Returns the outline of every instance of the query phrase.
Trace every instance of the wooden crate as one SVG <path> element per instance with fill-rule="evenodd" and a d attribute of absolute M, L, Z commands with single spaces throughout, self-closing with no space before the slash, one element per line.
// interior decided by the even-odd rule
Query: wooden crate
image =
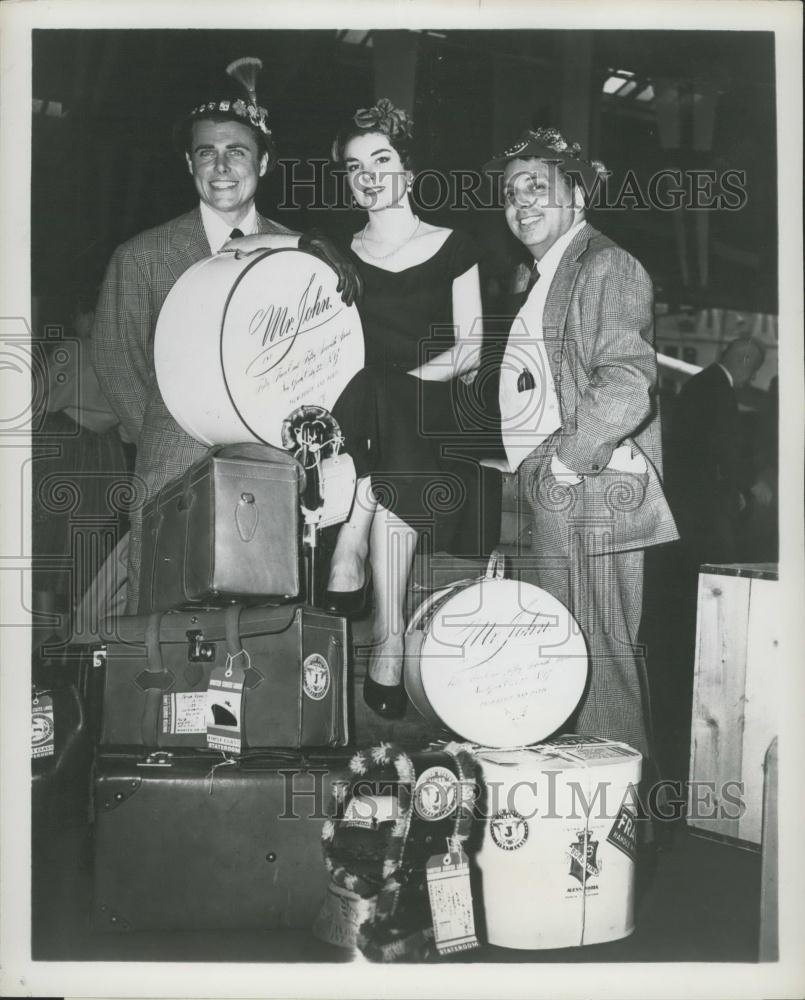
<path fill-rule="evenodd" d="M 778 767 L 777 740 L 775 737 L 766 755 L 765 768 L 762 845 L 760 918 L 759 947 L 758 957 L 760 961 L 777 961 L 779 957 L 778 926 Z"/>
<path fill-rule="evenodd" d="M 693 829 L 751 845 L 761 844 L 764 765 L 765 754 L 777 733 L 776 703 L 779 672 L 778 652 L 779 618 L 777 612 L 779 597 L 776 567 L 768 564 L 740 564 L 724 566 L 703 565 L 699 578 L 697 635 L 692 720 L 688 825 Z M 744 813 L 734 804 L 739 797 L 743 801 Z"/>

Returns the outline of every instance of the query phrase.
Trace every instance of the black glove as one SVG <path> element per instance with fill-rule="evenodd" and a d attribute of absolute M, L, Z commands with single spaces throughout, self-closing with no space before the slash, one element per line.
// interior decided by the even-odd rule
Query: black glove
<path fill-rule="evenodd" d="M 360 299 L 363 291 L 363 282 L 359 272 L 355 265 L 343 251 L 328 237 L 316 230 L 312 230 L 300 235 L 298 248 L 311 253 L 333 268 L 338 277 L 337 291 L 341 293 L 342 300 L 349 306 Z"/>

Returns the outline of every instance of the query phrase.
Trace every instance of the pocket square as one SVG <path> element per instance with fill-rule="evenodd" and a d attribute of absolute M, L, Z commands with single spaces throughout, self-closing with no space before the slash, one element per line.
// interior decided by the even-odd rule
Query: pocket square
<path fill-rule="evenodd" d="M 633 454 L 632 448 L 629 444 L 624 444 L 615 449 L 606 468 L 610 470 L 632 473 L 633 474 L 646 474 L 648 470 L 645 458 L 641 453 Z"/>

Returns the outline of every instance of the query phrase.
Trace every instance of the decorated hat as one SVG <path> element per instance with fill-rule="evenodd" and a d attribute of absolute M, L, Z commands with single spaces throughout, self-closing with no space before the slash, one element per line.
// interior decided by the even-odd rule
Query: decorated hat
<path fill-rule="evenodd" d="M 226 73 L 241 85 L 244 94 L 227 96 L 202 102 L 191 110 L 177 125 L 177 137 L 183 139 L 187 128 L 195 121 L 211 118 L 232 120 L 248 126 L 255 134 L 261 149 L 269 153 L 270 161 L 269 167 L 273 166 L 276 156 L 271 129 L 268 123 L 268 110 L 258 103 L 256 88 L 257 78 L 263 66 L 262 60 L 255 57 L 242 57 L 229 64 L 226 68 Z"/>
<path fill-rule="evenodd" d="M 548 127 L 541 127 L 534 130 L 528 129 L 523 132 L 518 140 L 501 152 L 494 155 L 482 168 L 487 172 L 502 171 L 507 163 L 514 159 L 526 159 L 539 158 L 557 164 L 564 172 L 581 179 L 588 193 L 593 190 L 598 177 L 606 172 L 604 165 L 599 161 L 589 161 L 582 156 L 581 146 L 577 143 L 568 143 L 558 130 Z"/>

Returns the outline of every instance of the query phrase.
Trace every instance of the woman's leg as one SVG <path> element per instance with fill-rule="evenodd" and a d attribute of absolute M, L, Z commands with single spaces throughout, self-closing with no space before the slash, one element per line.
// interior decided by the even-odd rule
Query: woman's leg
<path fill-rule="evenodd" d="M 400 684 L 402 676 L 405 622 L 404 617 L 404 606 L 407 584 L 417 544 L 417 531 L 382 505 L 378 505 L 371 525 L 370 544 L 370 557 L 373 573 L 373 588 L 375 609 L 373 623 L 373 642 L 371 646 L 367 671 L 370 678 L 377 683 L 390 686 Z"/>
<path fill-rule="evenodd" d="M 353 505 L 348 520 L 341 526 L 331 561 L 327 590 L 338 593 L 359 590 L 365 584 L 365 562 L 369 551 L 370 535 L 377 506 L 377 502 L 372 492 L 370 478 L 366 476 L 358 480 Z"/>

